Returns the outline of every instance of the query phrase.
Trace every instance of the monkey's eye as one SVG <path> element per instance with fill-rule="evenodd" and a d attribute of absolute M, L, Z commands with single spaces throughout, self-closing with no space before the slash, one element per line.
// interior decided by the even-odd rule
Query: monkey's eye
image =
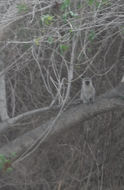
<path fill-rule="evenodd" d="M 88 85 L 89 85 L 90 81 L 85 81 L 85 84 Z"/>

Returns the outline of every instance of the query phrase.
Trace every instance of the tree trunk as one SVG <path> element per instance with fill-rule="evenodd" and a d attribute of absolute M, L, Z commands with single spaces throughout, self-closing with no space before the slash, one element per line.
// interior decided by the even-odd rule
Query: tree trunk
<path fill-rule="evenodd" d="M 2 74 L 0 77 L 0 117 L 2 121 L 4 121 L 8 119 L 9 117 L 7 111 L 7 106 L 6 95 L 6 91 L 5 78 L 5 74 Z M 4 64 L 2 60 L 0 60 L 0 69 L 1 73 L 4 68 Z"/>

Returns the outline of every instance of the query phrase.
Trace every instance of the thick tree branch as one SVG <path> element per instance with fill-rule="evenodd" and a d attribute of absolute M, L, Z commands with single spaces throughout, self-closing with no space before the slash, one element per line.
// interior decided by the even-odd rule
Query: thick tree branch
<path fill-rule="evenodd" d="M 5 78 L 5 74 L 4 74 L 0 76 L 0 119 L 3 121 L 9 119 L 8 113 L 7 112 L 7 108 L 6 95 L 6 91 Z M 5 66 L 3 61 L 0 59 L 0 74 L 4 68 L 4 66 Z"/>
<path fill-rule="evenodd" d="M 14 123 L 15 125 L 15 123 L 20 121 L 24 119 L 33 115 L 33 116 L 38 113 L 44 112 L 49 110 L 52 109 L 53 104 L 55 103 L 55 99 L 54 99 L 49 106 L 37 109 L 32 110 L 21 114 L 15 117 L 11 118 L 8 118 L 10 119 L 4 121 L 0 123 L 0 134 L 6 132 L 10 127 L 11 129 Z M 57 110 L 57 107 L 56 108 Z"/>
<path fill-rule="evenodd" d="M 23 151 L 28 148 L 29 148 L 30 145 L 34 143 L 36 139 L 38 139 L 43 138 L 43 142 L 48 141 L 53 136 L 58 133 L 62 132 L 64 129 L 68 129 L 73 126 L 75 126 L 80 122 L 82 122 L 90 119 L 96 116 L 97 115 L 113 110 L 124 110 L 124 83 L 120 83 L 116 88 L 109 91 L 103 95 L 99 97 L 98 98 L 94 104 L 87 105 L 83 104 L 77 105 L 76 106 L 65 111 L 59 118 L 55 123 L 53 127 L 53 123 L 54 119 L 46 124 L 39 127 L 31 131 L 16 139 L 10 143 L 4 146 L 0 149 L 0 154 L 4 154 L 4 155 L 8 156 L 13 152 L 19 153 Z M 46 132 L 47 136 L 45 136 L 45 140 L 43 137 Z M 50 132 L 48 134 L 47 131 L 48 131 Z"/>

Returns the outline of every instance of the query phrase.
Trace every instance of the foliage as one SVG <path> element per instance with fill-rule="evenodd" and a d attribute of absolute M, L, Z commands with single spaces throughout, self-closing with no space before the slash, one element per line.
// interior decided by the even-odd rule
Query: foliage
<path fill-rule="evenodd" d="M 70 0 L 64 0 L 61 6 L 61 10 L 64 11 L 70 7 Z"/>
<path fill-rule="evenodd" d="M 15 157 L 16 155 L 16 153 L 12 153 L 10 159 L 8 159 L 2 154 L 0 154 L 0 170 L 4 171 L 5 172 L 11 172 L 13 170 L 11 166 L 11 159 Z"/>
<path fill-rule="evenodd" d="M 40 37 L 35 39 L 34 38 L 35 45 L 38 46 L 40 45 L 40 42 L 41 38 Z"/>
<path fill-rule="evenodd" d="M 68 50 L 69 48 L 69 46 L 65 44 L 60 44 L 60 53 L 62 54 Z"/>
<path fill-rule="evenodd" d="M 51 44 L 53 43 L 54 39 L 52 37 L 48 37 L 48 43 Z"/>
<path fill-rule="evenodd" d="M 20 12 L 20 13 L 28 11 L 28 7 L 27 4 L 23 3 L 21 3 L 17 5 L 18 12 Z"/>
<path fill-rule="evenodd" d="M 0 157 L 0 170 L 4 171 L 8 171 L 7 172 L 12 170 L 11 166 L 10 168 L 11 164 L 11 161 L 7 159 L 6 158 L 5 156 L 1 154 Z"/>
<path fill-rule="evenodd" d="M 48 14 L 44 15 L 41 17 L 42 23 L 46 25 L 50 25 L 52 22 L 54 18 L 54 17 Z"/>
<path fill-rule="evenodd" d="M 57 100 L 55 104 L 61 105 L 64 101 L 68 83 L 62 81 L 68 80 L 68 76 L 71 59 L 74 55 L 73 68 L 73 76 L 76 77 L 80 81 L 81 76 L 85 73 L 89 72 L 91 65 L 94 66 L 95 61 L 94 57 L 101 56 L 99 50 L 106 46 L 112 35 L 119 34 L 123 39 L 123 31 L 122 24 L 123 22 L 121 13 L 122 7 L 118 3 L 113 0 L 111 5 L 109 0 L 85 0 L 83 1 L 79 0 L 75 1 L 71 0 L 63 0 L 59 3 L 58 1 L 54 3 L 51 1 L 45 4 L 41 2 L 35 4 L 29 5 L 30 9 L 28 14 L 17 17 L 17 22 L 12 29 L 8 38 L 13 43 L 9 43 L 8 48 L 9 51 L 18 50 L 11 53 L 14 56 L 9 56 L 9 64 L 14 63 L 16 68 L 21 69 L 20 75 L 24 75 L 24 85 L 22 88 L 21 84 L 15 85 L 14 92 L 18 92 L 15 96 L 15 102 L 19 102 L 17 108 L 10 106 L 14 114 L 18 113 L 22 113 L 24 109 L 28 110 L 35 107 L 44 106 L 48 105 L 53 97 L 57 96 Z M 27 5 L 21 3 L 17 6 L 20 11 L 26 10 Z M 40 83 L 33 72 L 31 65 L 33 65 L 33 69 L 37 71 L 41 78 Z M 76 43 L 75 53 L 72 53 L 73 39 L 75 39 Z M 18 79 L 17 75 L 13 75 L 13 81 L 20 81 L 22 78 Z M 87 66 L 88 63 L 92 63 L 87 70 Z M 13 95 L 9 97 L 13 103 Z M 107 56 L 104 51 L 102 57 Z M 30 76 L 23 74 L 25 73 L 30 73 Z M 13 94 L 11 86 L 9 91 Z M 100 44 L 95 48 L 94 44 Z M 70 87 L 73 89 L 73 82 Z M 94 74 L 97 69 L 94 68 Z M 20 88 L 23 89 L 20 94 Z M 111 16 L 115 14 L 115 18 Z M 25 92 L 29 90 L 29 94 Z M 104 45 L 104 43 L 107 38 L 107 41 Z M 37 65 L 32 63 L 37 62 Z M 44 91 L 41 90 L 43 86 Z M 53 76 L 55 73 L 55 79 Z M 43 97 L 41 99 L 41 93 Z M 21 99 L 23 100 L 21 104 Z M 24 57 L 22 54 L 23 51 Z"/>
<path fill-rule="evenodd" d="M 96 34 L 94 30 L 92 30 L 89 32 L 89 36 L 88 36 L 90 41 L 92 42 L 95 38 L 96 36 Z"/>
<path fill-rule="evenodd" d="M 109 4 L 109 1 L 107 0 L 100 0 L 102 1 L 96 0 L 87 0 L 88 5 L 92 7 L 93 5 L 97 8 L 102 6 L 105 5 Z"/>

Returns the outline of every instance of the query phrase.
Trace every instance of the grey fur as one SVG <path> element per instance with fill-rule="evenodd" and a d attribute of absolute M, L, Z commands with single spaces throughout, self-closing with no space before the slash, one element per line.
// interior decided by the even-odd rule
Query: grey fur
<path fill-rule="evenodd" d="M 93 103 L 95 99 L 95 89 L 92 83 L 92 79 L 90 78 L 85 78 L 83 79 L 82 80 L 81 93 L 80 97 L 81 101 L 84 101 L 82 102 L 86 104 Z"/>

